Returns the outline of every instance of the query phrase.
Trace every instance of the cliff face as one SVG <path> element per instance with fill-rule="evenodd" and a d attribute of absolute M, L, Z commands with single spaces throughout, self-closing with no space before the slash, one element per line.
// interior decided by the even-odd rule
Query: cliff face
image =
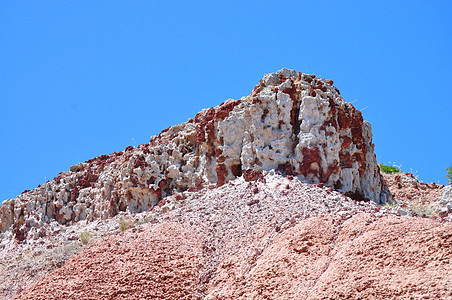
<path fill-rule="evenodd" d="M 343 99 L 331 81 L 285 69 L 266 75 L 248 96 L 237 100 L 229 100 L 214 108 L 205 109 L 186 122 L 169 128 L 151 139 L 150 143 L 134 148 L 129 146 L 123 151 L 98 157 L 71 167 L 70 171 L 61 173 L 53 180 L 31 191 L 26 191 L 15 199 L 6 200 L 0 207 L 0 228 L 2 233 L 12 226 L 14 235 L 19 241 L 39 234 L 35 227 L 54 218 L 61 224 L 85 219 L 90 220 L 114 216 L 120 211 L 140 212 L 149 209 L 165 197 L 187 191 L 195 191 L 210 185 L 221 186 L 226 182 L 241 176 L 244 172 L 274 169 L 285 175 L 297 176 L 301 181 L 309 183 L 321 183 L 357 200 L 371 200 L 377 203 L 386 203 L 387 196 L 375 157 L 370 124 L 363 120 L 361 113 Z"/>

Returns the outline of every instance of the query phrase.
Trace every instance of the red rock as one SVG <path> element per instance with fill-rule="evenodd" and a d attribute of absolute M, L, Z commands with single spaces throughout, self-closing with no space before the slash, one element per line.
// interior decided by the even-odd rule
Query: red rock
<path fill-rule="evenodd" d="M 71 191 L 71 201 L 76 201 L 79 192 L 77 186 L 75 186 Z"/>
<path fill-rule="evenodd" d="M 135 168 L 141 167 L 143 170 L 146 166 L 147 165 L 143 156 L 137 156 L 134 161 L 134 168 Z"/>
<path fill-rule="evenodd" d="M 236 164 L 238 165 L 232 165 L 230 169 L 231 169 L 231 173 L 235 176 L 237 177 L 242 176 L 242 173 L 241 164 Z"/>
<path fill-rule="evenodd" d="M 252 95 L 256 95 L 257 94 L 260 92 L 263 85 L 263 80 L 260 80 L 258 85 L 257 85 L 253 88 Z M 253 101 L 254 103 L 254 98 Z"/>
<path fill-rule="evenodd" d="M 344 194 L 354 200 L 359 201 L 368 201 L 370 200 L 366 198 L 357 190 L 353 192 L 347 192 Z"/>
<path fill-rule="evenodd" d="M 350 119 L 342 108 L 337 108 L 337 115 L 339 127 L 341 129 L 346 129 L 350 127 L 351 123 Z"/>
<path fill-rule="evenodd" d="M 300 174 L 302 174 L 306 176 L 311 173 L 312 174 L 317 175 L 315 176 L 320 177 L 320 163 L 321 159 L 319 155 L 319 149 L 316 147 L 303 147 L 302 150 L 303 157 L 303 161 L 300 165 Z M 313 168 L 313 164 L 314 164 L 317 163 L 317 168 Z"/>
<path fill-rule="evenodd" d="M 278 171 L 282 174 L 289 175 L 295 175 L 293 166 L 289 163 L 284 163 L 286 164 L 282 164 L 278 165 Z"/>
<path fill-rule="evenodd" d="M 139 183 L 139 180 L 137 174 L 133 173 L 130 176 L 130 180 L 134 187 L 137 187 Z"/>
<path fill-rule="evenodd" d="M 224 184 L 227 176 L 228 175 L 228 171 L 226 165 L 222 164 L 217 164 L 216 168 L 217 178 L 217 186 L 220 186 Z"/>
<path fill-rule="evenodd" d="M 340 166 L 338 162 L 336 160 L 334 163 L 329 166 L 328 167 L 326 172 L 321 174 L 321 180 L 323 183 L 328 182 L 330 176 L 334 173 L 338 173 L 340 170 Z"/>
<path fill-rule="evenodd" d="M 113 216 L 117 215 L 118 211 L 119 201 L 119 197 L 117 192 L 115 192 L 111 195 L 109 203 L 108 212 L 109 217 L 113 217 Z"/>
<path fill-rule="evenodd" d="M 217 121 L 223 120 L 224 119 L 229 116 L 229 114 L 234 108 L 236 106 L 241 103 L 241 100 L 234 100 L 236 101 L 231 101 L 225 104 L 225 103 L 219 106 L 218 110 L 216 112 L 214 120 Z"/>
<path fill-rule="evenodd" d="M 227 158 L 223 156 L 219 156 L 217 159 L 217 163 L 221 163 L 225 161 L 226 159 Z"/>
<path fill-rule="evenodd" d="M 263 177 L 263 175 L 261 171 L 257 171 L 253 169 L 247 169 L 243 171 L 243 176 L 244 180 L 248 182 L 250 181 L 254 181 L 259 179 Z"/>
<path fill-rule="evenodd" d="M 202 178 L 198 180 L 195 185 L 192 185 L 188 190 L 188 192 L 196 192 L 202 189 L 203 187 L 204 180 Z"/>
<path fill-rule="evenodd" d="M 222 150 L 221 149 L 217 147 L 216 149 L 215 147 L 215 156 L 219 158 L 221 155 L 222 154 Z"/>
<path fill-rule="evenodd" d="M 13 233 L 14 239 L 18 241 L 18 242 L 22 242 L 22 241 L 26 240 L 26 232 L 24 228 L 20 228 L 22 227 L 21 224 L 23 223 L 19 222 L 16 222 L 13 226 Z"/>
<path fill-rule="evenodd" d="M 285 82 L 287 79 L 287 77 L 282 74 L 279 74 L 279 78 L 281 83 Z"/>
<path fill-rule="evenodd" d="M 341 136 L 340 138 L 342 139 L 342 143 L 341 148 L 344 148 L 350 146 L 352 142 L 352 139 L 350 137 L 346 136 Z"/>
<path fill-rule="evenodd" d="M 205 132 L 203 128 L 199 125 L 196 128 L 196 144 L 199 145 L 205 141 Z"/>
<path fill-rule="evenodd" d="M 260 202 L 259 201 L 258 199 L 254 199 L 247 203 L 248 206 L 251 206 Z"/>

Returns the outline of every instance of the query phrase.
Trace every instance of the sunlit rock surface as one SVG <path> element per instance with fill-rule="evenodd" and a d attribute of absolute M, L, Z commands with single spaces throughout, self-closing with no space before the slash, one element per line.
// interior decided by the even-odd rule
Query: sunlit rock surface
<path fill-rule="evenodd" d="M 15 199 L 6 200 L 0 207 L 0 228 L 2 233 L 13 227 L 12 234 L 20 241 L 31 235 L 36 235 L 33 228 L 38 224 L 55 220 L 62 224 L 74 221 L 113 217 L 120 211 L 140 212 L 149 209 L 165 197 L 179 192 L 196 190 L 209 185 L 221 186 L 226 182 L 241 176 L 243 171 L 250 169 L 258 171 L 274 169 L 285 175 L 296 176 L 302 181 L 308 183 L 323 184 L 357 200 L 369 200 L 379 203 L 386 203 L 387 196 L 375 157 L 370 124 L 363 120 L 361 113 L 343 99 L 332 81 L 286 69 L 274 73 L 266 74 L 249 96 L 236 100 L 228 100 L 216 107 L 202 110 L 193 118 L 184 123 L 170 127 L 152 138 L 149 143 L 135 148 L 129 146 L 123 151 L 107 155 L 101 155 L 84 163 L 77 164 L 48 182 L 31 191 L 26 191 Z"/>

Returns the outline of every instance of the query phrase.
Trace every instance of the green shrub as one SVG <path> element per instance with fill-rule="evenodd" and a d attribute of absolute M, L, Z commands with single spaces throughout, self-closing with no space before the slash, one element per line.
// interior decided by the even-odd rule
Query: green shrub
<path fill-rule="evenodd" d="M 385 173 L 396 173 L 403 172 L 400 169 L 394 166 L 390 166 L 382 164 L 379 164 L 381 171 Z"/>
<path fill-rule="evenodd" d="M 123 219 L 121 219 L 118 221 L 119 225 L 119 229 L 120 231 L 124 231 L 130 228 L 132 224 L 133 223 L 129 220 Z"/>
<path fill-rule="evenodd" d="M 146 217 L 147 218 L 144 218 L 136 222 L 136 226 L 139 226 L 147 223 L 151 220 L 150 219 Z"/>
<path fill-rule="evenodd" d="M 395 201 L 387 201 L 385 205 L 385 207 L 390 208 L 394 208 L 398 207 L 399 203 L 398 203 Z"/>
<path fill-rule="evenodd" d="M 446 168 L 447 174 L 446 176 L 448 179 L 449 184 L 452 184 L 452 164 L 450 167 Z"/>
<path fill-rule="evenodd" d="M 427 206 L 421 205 L 417 205 L 415 206 L 410 206 L 409 208 L 412 214 L 418 216 L 424 216 L 429 217 L 435 215 L 433 210 L 430 206 L 426 205 Z"/>
<path fill-rule="evenodd" d="M 88 244 L 89 240 L 91 236 L 91 233 L 87 231 L 84 231 L 80 233 L 80 238 L 81 240 L 84 245 Z"/>

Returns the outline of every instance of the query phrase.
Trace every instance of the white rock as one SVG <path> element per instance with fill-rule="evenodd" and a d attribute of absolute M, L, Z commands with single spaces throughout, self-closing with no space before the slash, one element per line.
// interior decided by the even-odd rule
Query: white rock
<path fill-rule="evenodd" d="M 441 198 L 436 202 L 434 204 L 435 209 L 442 214 L 447 214 L 451 212 L 452 212 L 452 185 L 448 185 L 443 188 L 443 190 Z"/>

